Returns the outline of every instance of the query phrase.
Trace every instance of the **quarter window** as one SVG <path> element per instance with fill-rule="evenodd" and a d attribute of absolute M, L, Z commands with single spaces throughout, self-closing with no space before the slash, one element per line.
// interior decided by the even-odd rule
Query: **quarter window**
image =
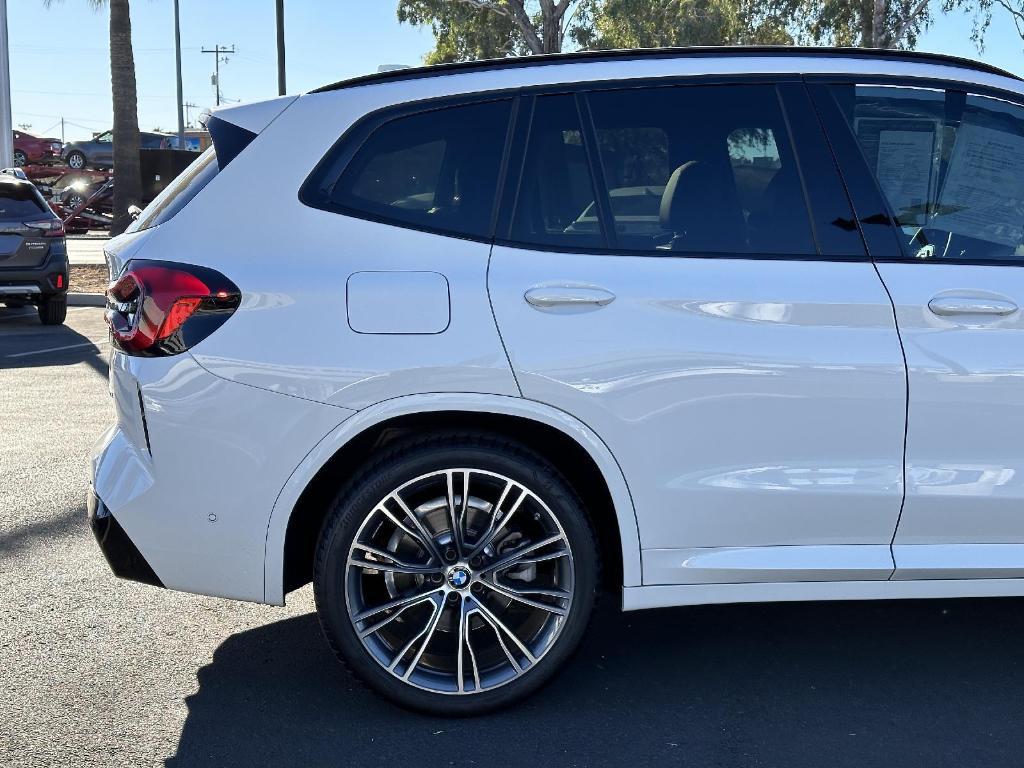
<path fill-rule="evenodd" d="M 773 85 L 687 86 L 597 92 L 589 96 L 618 248 L 641 251 L 664 250 L 699 253 L 814 255 L 816 251 L 802 187 L 776 91 Z"/>
<path fill-rule="evenodd" d="M 328 196 L 329 207 L 365 214 L 391 222 L 477 237 L 490 237 L 491 219 L 510 115 L 510 101 L 503 100 L 434 110 L 397 118 L 384 124 L 372 133 L 350 162 Z"/>
<path fill-rule="evenodd" d="M 900 242 L 906 256 L 919 260 L 944 259 L 1015 262 L 1024 260 L 1024 108 L 1011 102 L 949 90 L 861 85 L 839 85 L 832 88 L 902 235 Z"/>

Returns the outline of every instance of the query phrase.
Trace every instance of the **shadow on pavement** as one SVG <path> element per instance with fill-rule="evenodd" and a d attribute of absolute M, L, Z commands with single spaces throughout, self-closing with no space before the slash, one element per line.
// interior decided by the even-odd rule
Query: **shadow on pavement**
<path fill-rule="evenodd" d="M 0 369 L 27 368 L 72 365 L 84 362 L 104 378 L 108 376 L 107 345 L 95 343 L 106 339 L 89 338 L 68 325 L 44 326 L 39 322 L 36 310 L 30 307 L 20 308 L 6 308 L 0 305 Z"/>
<path fill-rule="evenodd" d="M 86 512 L 84 505 L 64 510 L 58 516 L 44 517 L 52 510 L 40 510 L 38 519 L 28 523 L 0 532 L 0 556 L 9 556 L 21 551 L 40 545 L 46 545 L 66 536 L 80 534 L 85 526 Z"/>
<path fill-rule="evenodd" d="M 1020 766 L 1024 739 L 1024 643 L 1024 599 L 715 606 L 621 614 L 607 597 L 578 656 L 552 684 L 518 707 L 480 718 L 453 720 L 411 714 L 384 702 L 354 683 L 329 653 L 313 614 L 271 624 L 229 637 L 198 675 L 199 691 L 187 699 L 189 712 L 176 753 L 166 766 L 457 766 L 637 766 L 656 765 L 735 766 Z"/>

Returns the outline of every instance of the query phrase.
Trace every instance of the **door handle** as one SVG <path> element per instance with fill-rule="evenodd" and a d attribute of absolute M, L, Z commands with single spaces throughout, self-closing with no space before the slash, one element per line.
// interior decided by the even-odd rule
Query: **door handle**
<path fill-rule="evenodd" d="M 1018 310 L 1018 306 L 1012 301 L 994 298 L 950 297 L 937 297 L 930 300 L 928 306 L 932 313 L 941 316 L 972 315 L 1004 316 L 1009 315 Z"/>
<path fill-rule="evenodd" d="M 599 288 L 564 286 L 541 286 L 528 289 L 524 295 L 525 300 L 532 306 L 539 309 L 552 309 L 562 307 L 583 309 L 588 308 L 598 308 L 610 304 L 615 298 L 614 294 L 606 290 Z"/>

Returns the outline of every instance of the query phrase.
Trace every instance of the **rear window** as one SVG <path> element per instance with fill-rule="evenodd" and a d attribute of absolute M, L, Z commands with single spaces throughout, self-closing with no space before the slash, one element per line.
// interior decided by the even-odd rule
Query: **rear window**
<path fill-rule="evenodd" d="M 48 213 L 49 210 L 38 191 L 32 185 L 22 184 L 8 184 L 0 183 L 0 221 L 17 221 L 33 219 L 38 219 L 41 213 Z"/>
<path fill-rule="evenodd" d="M 172 218 L 200 192 L 219 172 L 215 149 L 212 145 L 205 151 L 183 172 L 170 183 L 146 208 L 127 230 L 137 231 L 159 225 Z"/>
<path fill-rule="evenodd" d="M 313 193 L 301 195 L 307 204 L 342 213 L 351 213 L 391 223 L 458 235 L 477 237 L 489 237 L 498 178 L 505 146 L 511 106 L 510 99 L 447 107 L 395 118 L 378 127 L 363 144 L 335 183 L 330 179 Z"/>

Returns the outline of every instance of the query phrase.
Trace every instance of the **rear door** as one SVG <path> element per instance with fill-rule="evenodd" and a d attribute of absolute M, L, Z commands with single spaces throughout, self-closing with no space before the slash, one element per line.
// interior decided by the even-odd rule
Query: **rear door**
<path fill-rule="evenodd" d="M 816 118 L 801 84 L 764 81 L 640 87 L 536 96 L 521 175 L 511 181 L 506 201 L 489 272 L 490 293 L 502 335 L 523 395 L 569 412 L 601 436 L 621 465 L 634 500 L 643 550 L 644 584 L 852 579 L 885 579 L 893 572 L 889 545 L 900 510 L 906 378 L 890 302 L 870 262 Z M 810 217 L 807 196 L 816 203 Z"/>
<path fill-rule="evenodd" d="M 932 83 L 860 83 L 819 86 L 815 95 L 825 115 L 834 115 L 836 144 L 850 146 L 842 156 L 846 177 L 863 190 L 865 208 L 894 220 L 893 237 L 874 248 L 879 271 L 894 301 L 907 358 L 910 393 L 906 453 L 907 496 L 893 546 L 898 578 L 1024 577 L 1024 342 L 1024 115 L 1021 96 Z"/>

